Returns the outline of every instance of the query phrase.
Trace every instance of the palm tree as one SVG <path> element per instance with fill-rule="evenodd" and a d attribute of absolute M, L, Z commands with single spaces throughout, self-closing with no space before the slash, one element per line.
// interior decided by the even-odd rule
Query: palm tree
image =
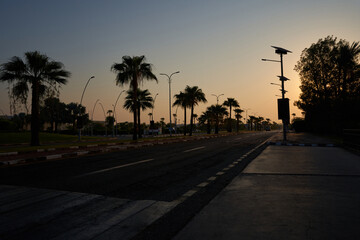
<path fill-rule="evenodd" d="M 136 56 L 132 57 L 128 56 L 122 56 L 122 63 L 115 63 L 111 66 L 111 70 L 117 74 L 116 79 L 116 84 L 121 86 L 129 83 L 131 90 L 138 89 L 139 84 L 143 79 L 150 80 L 155 80 L 157 83 L 157 78 L 152 72 L 152 65 L 145 62 L 146 60 L 145 56 Z M 137 140 L 137 135 L 139 127 L 137 124 L 137 113 L 138 109 L 137 96 L 137 91 L 133 91 L 133 101 L 135 106 L 133 110 L 133 117 L 134 125 L 133 140 Z"/>
<path fill-rule="evenodd" d="M 198 119 L 200 124 L 206 124 L 207 135 L 211 133 L 211 129 L 212 115 L 210 111 L 208 110 L 204 112 L 203 112 L 201 116 Z"/>
<path fill-rule="evenodd" d="M 228 115 L 227 109 L 223 106 L 218 104 L 214 105 L 212 105 L 206 109 L 209 111 L 211 115 L 215 122 L 215 134 L 218 134 L 219 130 L 219 124 L 223 119 L 224 116 Z"/>
<path fill-rule="evenodd" d="M 186 109 L 189 105 L 189 102 L 185 93 L 180 91 L 180 93 L 174 95 L 175 99 L 175 103 L 174 101 L 173 106 L 181 106 L 184 110 L 184 136 L 186 136 Z"/>
<path fill-rule="evenodd" d="M 198 86 L 189 87 L 191 86 L 186 86 L 185 91 L 186 92 L 184 92 L 189 105 L 191 109 L 190 127 L 190 131 L 189 135 L 192 136 L 193 123 L 194 115 L 194 106 L 198 105 L 201 101 L 202 102 L 206 103 L 207 101 L 204 94 L 201 89 L 198 88 Z"/>
<path fill-rule="evenodd" d="M 17 93 L 27 95 L 29 91 L 29 85 L 31 88 L 32 101 L 31 106 L 31 145 L 35 146 L 40 145 L 39 135 L 40 127 L 39 123 L 40 97 L 44 94 L 45 90 L 55 86 L 58 84 L 67 84 L 67 79 L 70 75 L 71 72 L 65 71 L 62 63 L 50 60 L 47 56 L 37 51 L 25 53 L 25 61 L 16 56 L 12 57 L 10 61 L 1 66 L 1 70 L 0 81 L 5 82 L 3 81 L 11 82 L 16 81 L 16 87 L 18 91 Z"/>
<path fill-rule="evenodd" d="M 239 126 L 240 118 L 242 117 L 241 114 L 241 113 L 245 111 L 239 108 L 236 108 L 234 111 L 236 115 L 235 115 L 237 122 L 236 129 L 237 133 L 239 130 Z"/>
<path fill-rule="evenodd" d="M 253 129 L 253 124 L 256 118 L 255 116 L 249 116 L 249 120 L 248 121 L 250 125 L 250 131 L 254 130 Z"/>
<path fill-rule="evenodd" d="M 228 107 L 229 107 L 229 111 L 230 115 L 229 114 L 228 131 L 231 132 L 232 132 L 232 130 L 231 117 L 232 107 L 239 107 L 239 105 L 238 101 L 233 98 L 227 98 L 226 102 L 225 100 L 223 104 L 224 105 Z"/>
<path fill-rule="evenodd" d="M 151 93 L 146 89 L 147 90 L 142 90 L 138 88 L 137 93 L 137 119 L 137 123 L 139 127 L 139 131 L 138 132 L 139 138 L 141 138 L 141 131 L 140 127 L 141 127 L 140 113 L 148 108 L 152 108 L 153 106 L 153 98 L 151 97 Z M 133 100 L 133 94 L 134 96 L 133 90 L 128 90 L 127 93 L 128 94 L 126 98 L 125 99 L 124 108 L 130 111 L 130 112 L 134 112 L 135 106 L 135 104 Z"/>

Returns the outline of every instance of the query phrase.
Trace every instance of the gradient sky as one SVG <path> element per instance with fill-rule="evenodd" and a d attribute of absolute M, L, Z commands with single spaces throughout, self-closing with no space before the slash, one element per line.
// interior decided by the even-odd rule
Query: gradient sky
<path fill-rule="evenodd" d="M 276 76 L 280 74 L 280 63 L 262 62 L 261 58 L 279 59 L 271 45 L 283 47 L 294 52 L 284 57 L 284 75 L 292 80 L 284 84 L 291 102 L 290 109 L 291 113 L 301 116 L 300 111 L 291 104 L 298 99 L 300 93 L 298 73 L 293 70 L 303 50 L 320 39 L 330 35 L 353 42 L 360 41 L 360 0 L 322 0 L 282 1 L 256 0 L 250 1 L 228 0 L 221 1 L 205 0 L 186 0 L 182 1 L 168 0 L 136 1 L 54 0 L 0 0 L 0 21 L 2 25 L 2 33 L 0 39 L 0 65 L 14 56 L 23 57 L 24 52 L 37 50 L 57 61 L 61 61 L 72 74 L 67 84 L 61 88 L 60 100 L 66 103 L 80 102 L 81 94 L 88 79 L 94 75 L 84 95 L 83 104 L 91 114 L 95 102 L 99 98 L 106 110 L 111 109 L 121 91 L 129 88 L 116 86 L 114 73 L 109 70 L 114 62 L 120 62 L 123 55 L 145 55 L 148 62 L 153 64 L 153 69 L 159 81 L 143 83 L 142 88 L 147 89 L 154 95 L 159 94 L 155 103 L 154 120 L 158 121 L 162 117 L 169 122 L 169 86 L 166 78 L 158 73 L 171 73 L 180 70 L 180 74 L 174 75 L 171 87 L 173 95 L 184 89 L 187 85 L 200 87 L 206 95 L 208 102 L 195 108 L 195 112 L 199 115 L 209 106 L 216 103 L 216 98 L 210 94 L 224 94 L 220 99 L 221 104 L 228 96 L 237 99 L 242 109 L 248 109 L 248 115 L 262 116 L 277 121 L 276 95 L 280 93 L 277 86 L 270 85 L 271 82 L 279 83 Z M 9 115 L 9 101 L 7 93 L 7 83 L 0 83 L 0 110 Z M 116 113 L 118 121 L 132 121 L 132 115 L 122 108 L 125 93 L 118 102 Z M 97 105 L 94 114 L 94 120 L 105 120 L 101 107 Z M 149 122 L 147 114 L 151 111 L 142 112 L 142 121 Z M 183 121 L 183 110 L 179 108 L 177 114 Z"/>

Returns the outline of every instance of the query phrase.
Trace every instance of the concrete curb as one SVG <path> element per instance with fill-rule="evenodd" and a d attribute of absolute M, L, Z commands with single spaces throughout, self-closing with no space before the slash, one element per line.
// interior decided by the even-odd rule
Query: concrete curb
<path fill-rule="evenodd" d="M 334 144 L 330 144 L 316 143 L 311 144 L 309 143 L 291 143 L 275 142 L 268 142 L 269 145 L 284 146 L 303 146 L 310 147 L 308 146 L 313 147 L 338 147 Z"/>

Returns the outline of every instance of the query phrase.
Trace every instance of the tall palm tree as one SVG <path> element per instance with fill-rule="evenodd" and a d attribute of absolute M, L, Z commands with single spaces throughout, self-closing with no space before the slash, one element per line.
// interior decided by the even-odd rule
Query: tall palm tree
<path fill-rule="evenodd" d="M 224 116 L 228 115 L 227 109 L 223 106 L 218 104 L 214 105 L 212 105 L 206 109 L 209 111 L 213 118 L 215 122 L 215 134 L 218 134 L 219 130 L 219 125 L 221 121 L 222 121 Z"/>
<path fill-rule="evenodd" d="M 25 61 L 16 56 L 12 57 L 10 61 L 2 65 L 1 68 L 0 81 L 15 82 L 19 93 L 28 95 L 30 85 L 31 89 L 32 100 L 31 105 L 31 145 L 35 146 L 40 144 L 39 135 L 40 127 L 39 123 L 40 99 L 41 95 L 45 93 L 45 89 L 56 86 L 56 84 L 67 84 L 67 79 L 70 75 L 70 72 L 64 70 L 63 63 L 50 60 L 47 56 L 37 51 L 25 53 Z"/>
<path fill-rule="evenodd" d="M 152 108 L 153 106 L 153 98 L 151 97 L 151 93 L 150 93 L 147 88 L 146 90 L 142 90 L 138 88 L 137 93 L 137 119 L 137 123 L 139 127 L 138 135 L 140 139 L 141 137 L 141 128 L 140 130 L 141 122 L 140 113 L 148 108 Z M 124 108 L 130 111 L 130 112 L 134 112 L 135 106 L 135 104 L 133 100 L 133 94 L 134 96 L 133 90 L 128 90 L 127 93 L 128 94 L 126 98 L 125 99 Z"/>
<path fill-rule="evenodd" d="M 122 56 L 122 63 L 115 63 L 111 66 L 111 70 L 117 74 L 116 79 L 116 84 L 119 85 L 129 84 L 131 90 L 138 89 L 139 83 L 145 79 L 148 80 L 155 80 L 157 83 L 157 78 L 152 72 L 152 65 L 145 62 L 146 60 L 145 56 L 136 56 L 132 57 L 128 56 Z M 133 91 L 133 101 L 135 105 L 133 112 L 134 129 L 133 136 L 133 140 L 137 140 L 137 135 L 139 127 L 137 123 L 137 113 L 138 109 L 137 96 L 137 91 Z"/>
<path fill-rule="evenodd" d="M 186 137 L 186 109 L 189 105 L 189 102 L 187 97 L 185 93 L 180 91 L 180 93 L 174 95 L 175 99 L 173 106 L 181 106 L 184 110 L 184 134 Z"/>
<path fill-rule="evenodd" d="M 236 108 L 234 111 L 236 115 L 235 115 L 237 122 L 236 130 L 238 133 L 239 129 L 239 125 L 240 119 L 242 117 L 241 114 L 241 113 L 245 111 L 239 108 Z"/>
<path fill-rule="evenodd" d="M 239 107 L 239 105 L 238 101 L 233 98 L 226 98 L 228 99 L 224 101 L 223 105 L 227 106 L 228 108 L 229 106 L 229 110 L 230 116 L 229 114 L 228 131 L 231 132 L 232 132 L 232 130 L 231 117 L 232 107 Z"/>
<path fill-rule="evenodd" d="M 199 87 L 197 86 L 189 87 L 191 86 L 186 86 L 185 91 L 186 92 L 184 92 L 188 101 L 188 103 L 191 109 L 190 127 L 190 131 L 189 135 L 192 136 L 193 123 L 194 115 L 194 106 L 196 106 L 201 102 L 202 102 L 206 103 L 207 101 L 205 97 L 205 95 Z"/>

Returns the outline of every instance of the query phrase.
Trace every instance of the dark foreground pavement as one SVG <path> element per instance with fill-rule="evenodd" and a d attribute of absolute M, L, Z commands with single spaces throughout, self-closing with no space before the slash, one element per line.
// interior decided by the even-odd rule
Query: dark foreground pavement
<path fill-rule="evenodd" d="M 258 157 L 251 162 L 243 172 L 239 175 L 197 215 L 186 226 L 174 239 L 274 239 L 360 239 L 360 157 L 341 148 L 332 147 L 282 146 L 270 145 Z M 312 139 L 310 135 L 299 136 L 294 134 L 292 139 L 299 143 L 309 143 Z M 317 143 L 324 143 L 324 139 L 314 138 Z"/>

